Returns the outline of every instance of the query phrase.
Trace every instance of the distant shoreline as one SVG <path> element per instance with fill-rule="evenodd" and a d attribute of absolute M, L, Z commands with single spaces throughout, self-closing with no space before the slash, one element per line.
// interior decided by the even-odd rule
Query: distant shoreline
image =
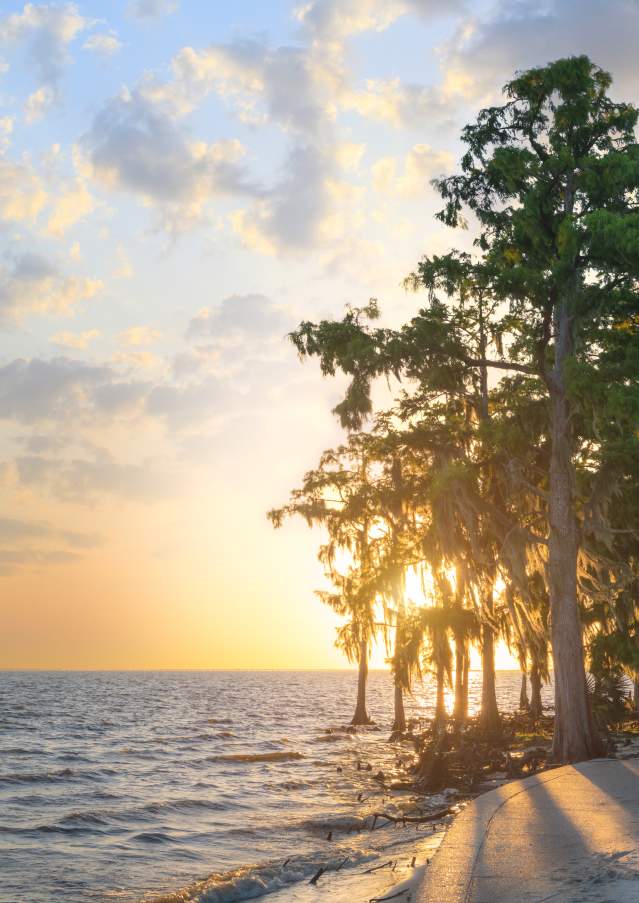
<path fill-rule="evenodd" d="M 42 667 L 0 667 L 0 674 L 5 673 L 341 673 L 348 673 L 357 674 L 357 668 L 159 668 L 64 668 Z M 380 668 L 369 668 L 369 673 L 390 673 L 390 669 Z M 518 669 L 496 669 L 496 673 L 518 673 Z M 470 668 L 469 673 L 481 673 L 481 668 Z"/>

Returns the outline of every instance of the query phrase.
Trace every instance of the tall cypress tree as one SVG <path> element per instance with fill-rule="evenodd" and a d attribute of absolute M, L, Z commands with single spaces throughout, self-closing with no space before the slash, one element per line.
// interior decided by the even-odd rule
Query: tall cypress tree
<path fill-rule="evenodd" d="M 575 460 L 579 438 L 575 435 L 573 410 L 579 387 L 573 377 L 585 368 L 594 384 L 598 378 L 598 348 L 585 343 L 594 322 L 609 330 L 639 312 L 639 152 L 634 133 L 638 111 L 630 104 L 616 103 L 607 95 L 612 79 L 585 56 L 562 60 L 521 74 L 506 86 L 507 104 L 481 111 L 476 123 L 465 128 L 462 137 L 468 148 L 462 162 L 462 173 L 438 183 L 446 204 L 440 218 L 451 226 L 460 226 L 463 207 L 470 208 L 480 224 L 479 244 L 494 272 L 494 289 L 518 319 L 519 338 L 512 353 L 544 382 L 550 410 L 550 465 L 548 477 L 548 574 L 556 709 L 554 755 L 558 761 L 571 762 L 597 755 L 601 748 L 591 717 L 585 677 L 582 631 L 579 615 L 577 565 L 581 537 L 575 486 Z"/>
<path fill-rule="evenodd" d="M 612 79 L 584 56 L 563 60 L 520 74 L 505 87 L 507 103 L 481 111 L 475 124 L 465 127 L 462 137 L 468 148 L 463 158 L 461 174 L 437 183 L 446 205 L 439 217 L 450 226 L 464 226 L 463 211 L 468 207 L 478 223 L 480 260 L 476 270 L 492 299 L 501 302 L 498 351 L 489 357 L 469 347 L 458 315 L 446 305 L 434 302 L 399 332 L 371 327 L 367 321 L 378 314 L 376 302 L 349 312 L 341 322 L 303 323 L 292 338 L 302 355 L 317 355 L 325 375 L 341 370 L 352 377 L 344 401 L 335 409 L 345 426 L 353 429 L 371 410 L 370 383 L 377 375 L 391 373 L 417 381 L 426 406 L 441 394 L 466 396 L 469 380 L 481 383 L 489 369 L 534 380 L 547 406 L 548 469 L 541 488 L 547 500 L 548 538 L 528 534 L 531 541 L 546 544 L 556 708 L 554 755 L 559 762 L 577 761 L 599 754 L 600 743 L 592 721 L 586 684 L 579 602 L 578 559 L 593 501 L 576 489 L 577 465 L 584 459 L 577 414 L 587 393 L 599 393 L 601 418 L 608 412 L 606 362 L 609 335 L 622 336 L 626 346 L 611 414 L 628 443 L 636 442 L 636 422 L 628 396 L 637 397 L 637 373 L 627 368 L 636 357 L 639 316 L 639 151 L 634 134 L 638 111 L 629 104 L 613 102 L 607 94 Z M 600 511 L 615 484 L 609 474 L 623 467 L 623 456 L 598 455 L 590 464 L 606 475 L 605 481 L 589 480 Z"/>

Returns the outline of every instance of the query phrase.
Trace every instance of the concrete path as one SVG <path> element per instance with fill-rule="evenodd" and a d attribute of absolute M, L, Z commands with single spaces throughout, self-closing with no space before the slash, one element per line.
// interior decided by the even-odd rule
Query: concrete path
<path fill-rule="evenodd" d="M 475 799 L 455 821 L 427 870 L 425 879 L 416 896 L 416 903 L 573 903 L 639 903 L 639 759 L 599 760 L 567 766 L 500 787 Z"/>

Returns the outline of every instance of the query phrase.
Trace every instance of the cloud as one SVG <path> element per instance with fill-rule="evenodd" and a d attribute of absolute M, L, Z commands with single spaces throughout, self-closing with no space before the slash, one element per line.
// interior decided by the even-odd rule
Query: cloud
<path fill-rule="evenodd" d="M 429 145 L 419 144 L 414 146 L 402 160 L 395 157 L 383 157 L 371 167 L 374 189 L 387 196 L 411 199 L 422 197 L 430 190 L 430 182 L 433 177 L 449 173 L 455 164 L 451 153 L 434 151 Z"/>
<path fill-rule="evenodd" d="M 332 61 L 308 48 L 285 46 L 271 48 L 265 43 L 253 40 L 222 45 L 218 44 L 199 50 L 188 47 L 182 49 L 172 61 L 173 82 L 161 90 L 155 85 L 155 96 L 170 104 L 177 113 L 186 113 L 212 92 L 234 105 L 240 119 L 249 123 L 258 123 L 266 120 L 277 123 L 286 130 L 292 130 L 307 136 L 320 132 L 331 113 L 331 105 L 339 75 L 332 67 Z M 150 82 L 146 87 L 147 92 L 154 89 Z"/>
<path fill-rule="evenodd" d="M 55 101 L 55 94 L 52 88 L 46 85 L 41 87 L 29 95 L 24 105 L 24 109 L 25 119 L 28 124 L 38 121 L 44 116 L 53 105 Z"/>
<path fill-rule="evenodd" d="M 102 33 L 92 35 L 87 39 L 83 45 L 83 49 L 93 52 L 105 58 L 109 58 L 121 50 L 123 46 L 122 42 L 118 38 L 114 33 Z"/>
<path fill-rule="evenodd" d="M 298 252 L 313 248 L 324 248 L 342 240 L 345 233 L 358 230 L 364 221 L 360 208 L 361 188 L 341 180 L 342 168 L 352 169 L 353 159 L 343 152 L 344 145 L 336 142 L 327 147 L 321 142 L 304 145 L 294 145 L 284 166 L 282 179 L 274 185 L 265 196 L 247 210 L 234 211 L 230 217 L 231 226 L 246 246 L 261 253 Z"/>
<path fill-rule="evenodd" d="M 47 193 L 40 178 L 34 171 L 28 161 L 21 163 L 14 163 L 0 156 L 0 221 L 7 223 L 16 223 L 35 219 L 44 207 L 48 199 Z"/>
<path fill-rule="evenodd" d="M 308 247 L 318 240 L 321 223 L 330 211 L 331 194 L 328 180 L 335 171 L 334 155 L 316 146 L 294 147 L 287 161 L 284 179 L 271 190 L 268 199 L 261 202 L 250 213 L 249 217 L 236 218 L 233 224 L 245 243 L 256 250 L 297 249 Z"/>
<path fill-rule="evenodd" d="M 61 193 L 52 200 L 50 213 L 47 223 L 47 231 L 52 235 L 60 237 L 70 228 L 88 216 L 96 207 L 95 199 L 88 190 L 85 180 L 80 177 L 76 177 L 62 189 Z"/>
<path fill-rule="evenodd" d="M 115 363 L 124 365 L 128 367 L 136 368 L 151 369 L 160 366 L 162 362 L 160 358 L 154 353 L 147 351 L 130 351 L 126 352 L 118 352 L 112 356 Z"/>
<path fill-rule="evenodd" d="M 347 87 L 340 97 L 341 108 L 346 111 L 353 111 L 365 118 L 391 125 L 396 128 L 413 129 L 432 124 L 433 119 L 443 125 L 452 123 L 450 102 L 438 87 L 404 83 L 398 78 L 366 80 L 364 87 Z"/>
<path fill-rule="evenodd" d="M 133 277 L 134 273 L 134 268 L 123 246 L 119 244 L 116 249 L 117 264 L 113 272 L 113 277 L 120 279 L 129 279 Z"/>
<path fill-rule="evenodd" d="M 161 337 L 161 332 L 148 325 L 139 325 L 127 328 L 118 334 L 117 338 L 120 343 L 127 346 L 132 347 L 147 345 L 157 342 Z"/>
<path fill-rule="evenodd" d="M 48 361 L 36 358 L 30 360 L 18 359 L 0 367 L 0 418 L 29 424 L 46 421 L 67 422 L 70 417 L 80 417 L 85 410 L 94 408 L 92 394 L 96 388 L 114 379 L 112 368 L 82 362 L 64 357 L 59 357 Z"/>
<path fill-rule="evenodd" d="M 22 11 L 10 14 L 0 19 L 0 46 L 25 45 L 30 62 L 40 86 L 28 99 L 25 108 L 26 120 L 31 122 L 41 117 L 53 104 L 58 94 L 59 82 L 70 59 L 68 51 L 69 46 L 82 31 L 91 26 L 92 22 L 80 15 L 77 4 L 68 2 L 61 5 L 45 3 L 41 4 L 25 3 Z"/>
<path fill-rule="evenodd" d="M 178 8 L 178 4 L 177 0 L 131 0 L 127 8 L 127 14 L 135 18 L 150 21 L 160 18 L 175 12 Z"/>
<path fill-rule="evenodd" d="M 0 576 L 8 576 L 28 570 L 38 570 L 53 565 L 66 563 L 79 559 L 82 553 L 101 545 L 102 540 L 99 535 L 57 528 L 45 522 L 8 518 L 0 518 Z"/>
<path fill-rule="evenodd" d="M 33 571 L 37 572 L 45 569 L 53 565 L 58 565 L 70 563 L 79 560 L 80 556 L 76 553 L 63 550 L 19 549 L 0 549 L 0 576 L 8 576 Z"/>
<path fill-rule="evenodd" d="M 128 191 L 159 207 L 173 231 L 182 231 L 200 220 L 207 201 L 214 196 L 234 194 L 254 195 L 259 192 L 248 180 L 241 162 L 245 151 L 238 140 L 223 140 L 213 144 L 191 141 L 167 111 L 135 90 L 124 90 L 118 97 L 111 99 L 96 117 L 90 130 L 82 142 L 93 177 L 106 188 Z"/>
<path fill-rule="evenodd" d="M 463 25 L 449 44 L 443 57 L 448 91 L 478 102 L 493 102 L 502 85 L 513 76 L 514 71 L 545 64 L 562 56 L 588 54 L 595 63 L 610 70 L 624 90 L 637 98 L 636 75 L 636 47 L 639 40 L 639 5 L 625 0 L 609 0 L 605 5 L 595 0 L 550 0 L 542 5 L 531 0 L 521 0 L 517 4 L 501 1 L 488 17 L 469 20 Z"/>
<path fill-rule="evenodd" d="M 166 496 L 169 491 L 166 468 L 155 459 L 148 459 L 139 464 L 123 463 L 117 461 L 110 452 L 104 449 L 94 448 L 90 457 L 78 457 L 71 459 L 57 459 L 36 455 L 24 455 L 16 458 L 15 465 L 20 483 L 26 487 L 44 488 L 62 500 L 88 504 L 98 495 L 110 495 L 137 501 L 154 501 Z"/>
<path fill-rule="evenodd" d="M 92 340 L 100 335 L 99 330 L 93 329 L 77 333 L 66 331 L 62 331 L 51 337 L 50 341 L 54 344 L 62 347 L 79 350 L 85 350 L 89 345 Z"/>
<path fill-rule="evenodd" d="M 73 312 L 76 305 L 95 296 L 102 289 L 102 284 L 99 280 L 62 274 L 55 263 L 37 252 L 23 252 L 14 256 L 8 265 L 0 265 L 0 319 L 20 322 L 29 314 L 57 314 L 68 315 Z"/>
<path fill-rule="evenodd" d="M 249 294 L 226 297 L 218 307 L 203 308 L 190 322 L 187 331 L 187 339 L 214 339 L 222 342 L 245 343 L 251 339 L 268 340 L 274 337 L 282 338 L 287 330 L 292 328 L 293 318 L 290 313 L 276 306 L 266 297 L 260 294 Z"/>
<path fill-rule="evenodd" d="M 89 534 L 57 528 L 45 522 L 6 518 L 0 518 L 0 546 L 5 546 L 28 540 L 61 540 L 73 548 L 82 549 L 92 548 L 100 544 L 100 537 L 96 534 Z"/>
<path fill-rule="evenodd" d="M 4 153 L 10 145 L 15 122 L 13 116 L 2 116 L 0 119 L 0 154 Z"/>
<path fill-rule="evenodd" d="M 466 5 L 460 0 L 312 0 L 297 8 L 295 16 L 312 35 L 328 40 L 338 40 L 368 30 L 384 31 L 399 18 L 408 14 L 417 14 L 427 18 L 431 18 L 445 14 L 450 15 L 460 11 Z"/>

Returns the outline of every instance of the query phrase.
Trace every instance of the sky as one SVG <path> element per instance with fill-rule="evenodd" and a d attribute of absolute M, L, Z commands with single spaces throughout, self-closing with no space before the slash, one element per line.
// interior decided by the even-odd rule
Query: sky
<path fill-rule="evenodd" d="M 285 335 L 301 320 L 340 315 L 345 306 L 379 298 L 385 322 L 399 323 L 417 309 L 419 298 L 405 293 L 400 284 L 423 254 L 470 246 L 471 233 L 453 233 L 433 220 L 439 204 L 430 179 L 456 171 L 460 130 L 482 106 L 496 102 L 513 71 L 582 52 L 613 73 L 615 96 L 639 102 L 639 2 L 635 0 L 480 0 L 126 0 L 44 3 L 0 2 L 0 593 L 0 668 L 338 668 L 345 663 L 333 645 L 335 619 L 313 594 L 323 581 L 315 553 L 321 536 L 296 522 L 274 532 L 265 511 L 282 503 L 323 451 L 343 438 L 331 412 L 344 385 L 321 377 L 314 361 L 300 363 Z"/>

